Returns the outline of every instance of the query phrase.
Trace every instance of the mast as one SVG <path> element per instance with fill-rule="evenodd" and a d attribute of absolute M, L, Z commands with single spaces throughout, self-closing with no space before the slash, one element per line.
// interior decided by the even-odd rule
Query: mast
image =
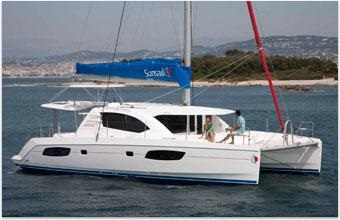
<path fill-rule="evenodd" d="M 277 114 L 281 129 L 284 130 L 284 126 L 278 101 L 277 97 L 272 81 L 270 72 L 267 65 L 265 57 L 264 50 L 261 40 L 258 30 L 254 13 L 251 1 L 247 1 L 247 4 L 250 17 L 254 33 L 257 46 L 261 60 L 263 68 L 266 74 L 267 80 L 268 80 L 271 93 L 275 106 Z"/>
<path fill-rule="evenodd" d="M 192 35 L 191 28 L 191 1 L 185 1 L 184 4 L 184 66 L 186 67 L 190 67 L 191 65 L 191 49 L 192 45 L 191 40 L 192 38 L 191 33 Z M 188 88 L 184 88 L 183 91 L 182 104 L 185 105 L 189 105 L 191 104 L 190 95 L 190 87 Z"/>

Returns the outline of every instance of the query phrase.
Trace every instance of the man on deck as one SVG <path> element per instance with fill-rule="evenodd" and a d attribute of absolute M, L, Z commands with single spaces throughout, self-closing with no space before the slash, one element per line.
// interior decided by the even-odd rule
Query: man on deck
<path fill-rule="evenodd" d="M 245 120 L 241 115 L 240 109 L 235 111 L 236 119 L 236 125 L 233 127 L 225 128 L 226 132 L 230 131 L 230 133 L 222 140 L 217 143 L 222 143 L 226 141 L 231 137 L 232 137 L 232 140 L 230 144 L 234 144 L 234 136 L 237 135 L 242 135 L 244 133 L 245 129 Z"/>

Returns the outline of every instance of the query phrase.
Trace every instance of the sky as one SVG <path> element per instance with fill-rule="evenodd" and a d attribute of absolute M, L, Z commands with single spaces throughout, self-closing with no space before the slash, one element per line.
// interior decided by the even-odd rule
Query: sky
<path fill-rule="evenodd" d="M 104 51 L 113 51 L 116 34 L 122 9 L 123 2 L 29 2 L 2 2 L 2 40 L 4 57 L 41 57 L 69 53 L 81 50 Z M 144 49 L 159 51 L 176 50 L 182 48 L 183 18 L 183 2 L 134 2 L 128 1 L 126 5 L 119 43 L 118 50 L 122 52 Z M 266 2 L 254 2 L 257 19 L 265 36 L 282 35 L 290 36 L 301 35 L 317 35 L 333 37 L 338 37 L 338 9 L 337 2 L 285 1 Z M 253 39 L 253 35 L 246 2 L 193 2 L 192 8 L 193 32 L 193 45 L 211 46 L 236 41 Z"/>

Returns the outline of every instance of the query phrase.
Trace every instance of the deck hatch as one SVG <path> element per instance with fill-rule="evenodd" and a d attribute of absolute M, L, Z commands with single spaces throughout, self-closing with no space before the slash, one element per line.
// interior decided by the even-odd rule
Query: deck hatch
<path fill-rule="evenodd" d="M 178 160 L 182 159 L 185 154 L 185 152 L 178 151 L 162 150 L 151 150 L 153 151 L 148 151 L 145 157 L 145 158 L 149 159 L 158 160 Z"/>

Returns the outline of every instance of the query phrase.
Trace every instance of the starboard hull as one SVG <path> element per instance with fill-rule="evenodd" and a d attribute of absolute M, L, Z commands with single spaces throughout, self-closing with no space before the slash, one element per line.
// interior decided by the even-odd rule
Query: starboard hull
<path fill-rule="evenodd" d="M 220 147 L 216 147 L 210 148 L 207 144 L 198 146 L 193 143 L 171 140 L 162 141 L 158 140 L 137 140 L 133 141 L 124 139 L 108 139 L 97 142 L 87 138 L 65 138 L 61 139 L 51 138 L 33 138 L 24 147 L 20 153 L 12 158 L 15 164 L 25 169 L 53 172 L 74 173 L 110 176 L 126 176 L 144 179 L 152 181 L 163 182 L 209 183 L 218 184 L 258 184 L 259 178 L 260 154 L 260 150 L 255 148 L 249 149 L 243 149 Z M 69 155 L 61 156 L 50 156 L 44 155 L 47 148 L 66 148 L 70 149 Z M 184 155 L 180 158 L 179 152 Z"/>
<path fill-rule="evenodd" d="M 313 144 L 308 145 L 308 144 L 302 146 L 284 147 L 280 149 L 264 150 L 261 153 L 261 165 L 260 170 L 266 172 L 279 172 L 302 173 L 311 173 L 320 174 L 321 170 L 322 143 L 321 142 Z"/>

